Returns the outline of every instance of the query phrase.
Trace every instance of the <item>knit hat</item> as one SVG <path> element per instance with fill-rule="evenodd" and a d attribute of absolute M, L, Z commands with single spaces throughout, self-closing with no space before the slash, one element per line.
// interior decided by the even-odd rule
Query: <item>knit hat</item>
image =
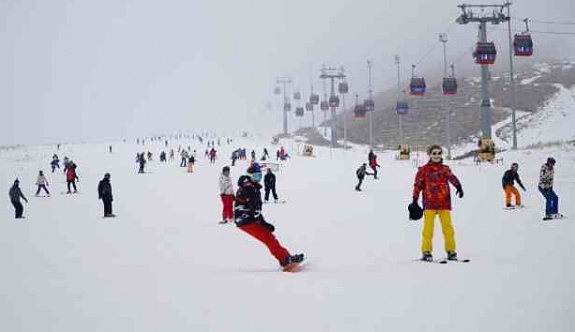
<path fill-rule="evenodd" d="M 553 157 L 549 157 L 548 159 L 547 157 L 547 164 L 552 165 L 553 165 L 557 162 L 556 161 Z"/>

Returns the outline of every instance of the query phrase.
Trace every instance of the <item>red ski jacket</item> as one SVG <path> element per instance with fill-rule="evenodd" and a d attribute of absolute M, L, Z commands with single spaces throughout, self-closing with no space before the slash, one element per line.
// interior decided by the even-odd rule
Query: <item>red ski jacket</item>
<path fill-rule="evenodd" d="M 440 162 L 436 163 L 430 161 L 426 164 L 418 169 L 415 179 L 413 191 L 413 198 L 418 199 L 420 192 L 423 192 L 423 209 L 451 210 L 451 204 L 450 189 L 448 183 L 449 181 L 455 188 L 460 188 L 461 184 L 455 175 L 454 176 L 449 167 Z"/>

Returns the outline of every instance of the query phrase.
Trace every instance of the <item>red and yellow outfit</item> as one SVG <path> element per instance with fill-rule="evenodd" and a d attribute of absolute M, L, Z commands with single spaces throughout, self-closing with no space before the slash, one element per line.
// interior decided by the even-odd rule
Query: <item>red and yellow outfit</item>
<path fill-rule="evenodd" d="M 423 194 L 424 224 L 422 235 L 422 242 L 421 246 L 422 252 L 431 252 L 434 229 L 434 223 L 435 215 L 438 215 L 441 223 L 445 242 L 445 251 L 455 251 L 456 249 L 454 230 L 451 219 L 451 204 L 450 189 L 448 183 L 461 190 L 461 185 L 458 179 L 451 171 L 449 167 L 439 162 L 434 162 L 430 161 L 419 169 L 416 175 L 413 190 L 413 199 L 417 200 L 421 191 Z"/>

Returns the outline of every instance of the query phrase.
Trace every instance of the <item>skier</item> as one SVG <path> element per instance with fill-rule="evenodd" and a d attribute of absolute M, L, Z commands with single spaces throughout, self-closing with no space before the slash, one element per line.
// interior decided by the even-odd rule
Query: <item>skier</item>
<path fill-rule="evenodd" d="M 71 193 L 71 185 L 74 189 L 73 193 L 77 193 L 76 180 L 76 179 L 80 179 L 79 178 L 76 171 L 77 165 L 71 160 L 68 161 L 66 168 L 66 173 L 67 189 L 67 194 Z"/>
<path fill-rule="evenodd" d="M 112 211 L 112 203 L 113 199 L 112 190 L 110 182 L 110 173 L 105 173 L 104 178 L 99 182 L 98 187 L 98 197 L 102 200 L 104 207 L 104 217 L 106 218 L 111 217 L 115 217 Z"/>
<path fill-rule="evenodd" d="M 267 149 L 267 148 L 264 147 L 263 150 L 263 155 L 261 159 L 261 160 L 265 160 L 264 161 L 268 159 L 269 159 L 269 153 Z"/>
<path fill-rule="evenodd" d="M 275 175 L 269 167 L 264 178 L 265 200 L 266 204 L 269 200 L 269 195 L 271 190 L 274 200 L 274 202 L 278 203 L 278 196 L 276 192 L 276 177 Z"/>
<path fill-rule="evenodd" d="M 194 154 L 190 154 L 188 160 L 187 167 L 187 171 L 188 173 L 192 173 L 193 172 L 193 168 L 195 161 L 195 159 L 193 155 Z"/>
<path fill-rule="evenodd" d="M 281 245 L 273 233 L 276 228 L 271 224 L 266 222 L 265 218 L 261 213 L 262 204 L 261 197 L 261 185 L 259 184 L 262 176 L 259 164 L 253 163 L 247 170 L 247 174 L 241 176 L 238 180 L 238 189 L 236 194 L 235 217 L 235 224 L 242 230 L 266 245 L 271 253 L 285 270 L 289 270 L 304 260 L 304 254 L 291 255 L 288 250 Z"/>
<path fill-rule="evenodd" d="M 413 204 L 417 204 L 420 192 L 422 192 L 423 199 L 424 221 L 421 246 L 422 254 L 421 260 L 426 261 L 432 261 L 432 241 L 433 237 L 435 216 L 438 215 L 441 223 L 448 260 L 457 260 L 456 246 L 454 232 L 451 217 L 451 200 L 449 187 L 448 183 L 450 183 L 457 189 L 456 194 L 459 198 L 463 198 L 463 192 L 461 184 L 457 178 L 451 171 L 449 167 L 443 164 L 442 155 L 442 148 L 438 145 L 433 145 L 428 148 L 427 152 L 430 159 L 428 163 L 420 167 L 416 175 L 413 190 Z"/>
<path fill-rule="evenodd" d="M 210 161 L 210 163 L 215 163 L 216 159 L 216 155 L 217 153 L 216 149 L 212 147 L 212 148 L 209 153 Z"/>
<path fill-rule="evenodd" d="M 370 150 L 368 157 L 369 165 L 373 172 L 374 179 L 377 179 L 377 167 L 381 167 L 377 162 L 377 157 L 373 150 Z"/>
<path fill-rule="evenodd" d="M 234 218 L 233 213 L 234 191 L 232 180 L 230 176 L 230 167 L 226 166 L 223 168 L 219 178 L 219 182 L 220 196 L 223 204 L 222 219 L 221 224 L 229 222 L 232 222 Z"/>
<path fill-rule="evenodd" d="M 517 163 L 512 163 L 510 169 L 506 171 L 503 176 L 502 181 L 503 188 L 505 192 L 505 202 L 507 208 L 520 207 L 524 207 L 521 203 L 521 196 L 518 190 L 515 188 L 514 184 L 515 180 L 524 192 L 526 190 L 520 179 L 517 171 L 519 167 Z M 515 198 L 515 207 L 511 203 L 512 194 Z"/>
<path fill-rule="evenodd" d="M 161 151 L 160 156 L 160 161 L 162 162 L 166 162 L 166 155 L 165 151 Z"/>
<path fill-rule="evenodd" d="M 364 163 L 356 170 L 356 175 L 358 179 L 358 183 L 355 188 L 356 191 L 361 191 L 361 185 L 365 177 L 365 175 L 373 175 L 372 173 L 368 173 L 366 169 L 367 165 L 368 164 Z"/>
<path fill-rule="evenodd" d="M 146 172 L 144 172 L 145 163 L 146 165 L 146 160 L 144 154 L 144 152 L 137 154 L 137 162 L 139 163 L 139 167 L 138 174 L 142 174 Z"/>
<path fill-rule="evenodd" d="M 554 170 L 554 166 L 556 163 L 555 158 L 549 157 L 546 162 L 546 163 L 542 165 L 540 172 L 538 187 L 539 190 L 544 197 L 546 201 L 545 216 L 542 220 L 547 220 L 564 217 L 558 211 L 558 203 L 559 199 L 557 195 L 553 190 Z"/>
<path fill-rule="evenodd" d="M 19 180 L 15 178 L 13 185 L 10 189 L 9 192 L 9 196 L 13 205 L 15 209 L 15 218 L 17 219 L 24 218 L 23 215 L 23 206 L 21 202 L 20 203 L 20 198 L 24 199 L 25 202 L 28 203 L 27 199 L 23 194 L 19 186 Z"/>
<path fill-rule="evenodd" d="M 255 150 L 252 150 L 250 154 L 251 156 L 252 161 L 255 161 L 256 159 L 256 154 Z"/>
<path fill-rule="evenodd" d="M 59 164 L 59 160 L 57 155 L 55 153 L 52 158 L 52 160 L 50 164 L 52 172 L 53 173 L 54 173 L 56 168 L 60 168 Z"/>
<path fill-rule="evenodd" d="M 47 186 L 49 186 L 46 176 L 44 175 L 42 170 L 40 170 L 37 179 L 36 184 L 38 188 L 37 189 L 35 196 L 39 196 L 40 190 L 43 188 L 49 198 L 50 195 L 50 192 L 48 191 Z"/>

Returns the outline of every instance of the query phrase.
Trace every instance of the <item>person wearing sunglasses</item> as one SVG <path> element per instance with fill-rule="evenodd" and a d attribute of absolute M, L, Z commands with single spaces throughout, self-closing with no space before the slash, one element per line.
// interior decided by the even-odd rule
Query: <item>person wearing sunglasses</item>
<path fill-rule="evenodd" d="M 441 224 L 444 237 L 444 248 L 447 254 L 447 260 L 457 260 L 455 233 L 451 218 L 451 200 L 449 182 L 456 188 L 456 194 L 459 198 L 463 198 L 463 191 L 461 183 L 448 166 L 443 164 L 442 149 L 439 145 L 433 145 L 428 148 L 427 152 L 430 159 L 427 163 L 419 168 L 416 175 L 413 189 L 412 204 L 417 204 L 420 193 L 422 193 L 423 201 L 423 227 L 421 248 L 423 261 L 433 261 L 432 249 L 432 244 L 434 229 L 434 223 L 436 215 L 439 217 Z"/>

